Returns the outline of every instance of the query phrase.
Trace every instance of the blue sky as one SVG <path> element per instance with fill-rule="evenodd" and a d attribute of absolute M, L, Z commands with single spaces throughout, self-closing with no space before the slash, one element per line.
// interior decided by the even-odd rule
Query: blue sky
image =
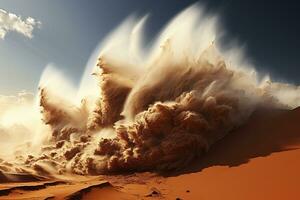
<path fill-rule="evenodd" d="M 147 24 L 146 32 L 148 37 L 153 37 L 170 18 L 183 9 L 197 1 L 189 0 L 168 0 L 162 1 L 144 0 L 27 0 L 0 0 L 0 8 L 25 18 L 29 16 L 42 22 L 41 27 L 33 30 L 34 37 L 30 39 L 21 34 L 14 32 L 9 32 L 4 39 L 0 40 L 0 94 L 15 94 L 21 90 L 34 91 L 38 83 L 40 75 L 48 63 L 53 63 L 66 73 L 74 82 L 78 82 L 91 53 L 102 39 L 128 16 L 133 13 L 142 16 L 150 12 L 150 18 Z M 235 0 L 221 1 L 223 0 L 202 1 L 211 10 L 220 14 L 230 38 L 234 38 L 247 45 L 249 57 L 256 63 L 261 71 L 269 71 L 276 78 L 300 83 L 299 77 L 300 73 L 299 66 L 300 46 L 298 37 L 300 30 L 297 20 L 300 16 L 296 14 L 298 4 L 278 4 L 274 1 L 272 5 L 263 4 L 258 1 L 252 1 L 241 3 Z"/>
<path fill-rule="evenodd" d="M 76 82 L 78 82 L 91 53 L 102 39 L 128 16 L 133 13 L 141 15 L 152 12 L 154 21 L 160 20 L 161 23 L 149 24 L 149 26 L 155 28 L 167 21 L 173 15 L 193 2 L 194 1 L 185 1 L 179 2 L 165 13 L 159 11 L 168 5 L 166 4 L 161 5 L 148 1 L 131 0 L 127 1 L 117 0 L 91 0 L 87 1 L 81 0 L 28 0 L 24 1 L 12 0 L 0 0 L 0 8 L 23 17 L 30 16 L 42 22 L 41 28 L 33 30 L 33 39 L 27 38 L 20 34 L 12 32 L 8 33 L 4 40 L 0 40 L 0 94 L 12 94 L 24 89 L 24 90 L 33 91 L 38 83 L 40 75 L 45 67 L 49 63 L 53 63 L 61 69 Z"/>

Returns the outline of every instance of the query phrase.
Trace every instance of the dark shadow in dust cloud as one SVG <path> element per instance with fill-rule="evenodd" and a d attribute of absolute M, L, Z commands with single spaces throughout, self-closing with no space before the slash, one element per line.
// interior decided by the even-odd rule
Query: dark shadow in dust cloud
<path fill-rule="evenodd" d="M 185 173 L 198 172 L 206 168 L 214 166 L 222 166 L 235 167 L 249 162 L 251 158 L 264 157 L 276 152 L 287 151 L 297 149 L 297 144 L 299 148 L 300 140 L 300 107 L 293 110 L 281 110 L 259 109 L 253 113 L 246 124 L 234 131 L 228 134 L 228 135 L 212 146 L 208 153 L 203 157 L 197 161 L 189 168 L 175 173 L 163 174 L 167 176 L 174 176 Z"/>

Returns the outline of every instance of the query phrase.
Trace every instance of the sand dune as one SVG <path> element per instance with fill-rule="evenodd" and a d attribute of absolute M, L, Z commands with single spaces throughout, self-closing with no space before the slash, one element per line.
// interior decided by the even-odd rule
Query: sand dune
<path fill-rule="evenodd" d="M 300 192 L 298 188 L 300 181 L 300 127 L 298 123 L 300 119 L 300 108 L 293 110 L 279 110 L 261 109 L 253 113 L 249 121 L 237 130 L 231 133 L 214 145 L 204 157 L 186 170 L 170 174 L 141 173 L 122 175 L 96 176 L 87 177 L 75 176 L 67 180 L 35 180 L 23 175 L 25 182 L 12 182 L 8 183 L 9 179 L 4 174 L 0 174 L 0 199 L 116 199 L 237 199 L 298 199 Z"/>
<path fill-rule="evenodd" d="M 300 116 L 300 107 L 291 111 L 286 110 L 262 109 L 255 111 L 249 120 L 250 121 L 237 130 L 231 133 L 214 145 L 197 166 L 197 163 L 194 170 L 198 171 L 213 166 L 223 166 L 234 167 L 249 162 L 252 158 L 268 156 L 269 155 L 276 152 L 280 152 L 292 150 L 296 150 L 299 146 L 300 142 L 300 128 L 299 124 Z"/>

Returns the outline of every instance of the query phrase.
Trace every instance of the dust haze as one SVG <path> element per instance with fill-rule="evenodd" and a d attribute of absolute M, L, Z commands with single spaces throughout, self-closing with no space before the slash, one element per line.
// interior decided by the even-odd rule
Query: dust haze
<path fill-rule="evenodd" d="M 206 14 L 199 5 L 194 5 L 181 12 L 166 26 L 152 43 L 151 47 L 145 45 L 143 38 L 144 27 L 148 17 L 138 18 L 131 16 L 125 21 L 103 41 L 99 49 L 94 53 L 98 59 L 90 62 L 78 88 L 73 86 L 66 76 L 52 66 L 48 66 L 41 77 L 38 93 L 34 96 L 23 92 L 17 97 L 0 96 L 0 135 L 1 139 L 0 170 L 9 173 L 27 173 L 45 176 L 74 173 L 86 175 L 103 174 L 113 172 L 156 170 L 165 171 L 181 169 L 205 154 L 214 143 L 247 121 L 252 112 L 259 107 L 284 108 L 293 108 L 299 105 L 300 99 L 299 87 L 293 85 L 274 82 L 267 76 L 259 79 L 254 67 L 247 63 L 239 48 L 223 49 L 219 40 L 222 33 L 217 17 Z"/>

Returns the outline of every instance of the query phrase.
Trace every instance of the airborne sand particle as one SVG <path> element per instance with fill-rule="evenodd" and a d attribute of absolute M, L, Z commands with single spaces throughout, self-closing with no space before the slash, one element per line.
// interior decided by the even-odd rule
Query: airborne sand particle
<path fill-rule="evenodd" d="M 30 132 L 34 127 L 34 141 L 21 146 L 21 151 L 14 153 L 15 159 L 7 159 L 8 163 L 1 161 L 1 169 L 5 171 L 35 173 L 46 176 L 68 173 L 89 174 L 98 174 L 112 172 L 154 170 L 172 170 L 182 168 L 208 151 L 211 145 L 235 128 L 243 124 L 258 106 L 281 107 L 293 107 L 299 105 L 300 96 L 298 87 L 286 84 L 274 83 L 266 78 L 259 82 L 254 69 L 245 66 L 229 53 L 221 48 L 218 43 L 217 18 L 204 15 L 201 9 L 196 5 L 182 12 L 168 24 L 150 50 L 143 49 L 141 39 L 145 18 L 139 21 L 130 18 L 105 41 L 93 74 L 98 80 L 98 88 L 86 86 L 88 91 L 85 96 L 82 87 L 79 96 L 65 78 L 52 70 L 47 70 L 41 79 L 38 103 L 32 105 L 38 112 L 25 121 L 13 120 L 14 115 L 0 114 L 0 128 L 4 119 L 10 119 L 12 126 L 4 128 L 4 132 L 13 138 L 14 126 L 21 125 Z M 27 113 L 22 111 L 30 106 L 21 104 L 13 113 L 22 116 L 17 119 L 24 119 Z M 12 148 L 21 143 L 12 141 Z M 28 124 L 28 120 L 33 120 Z"/>

